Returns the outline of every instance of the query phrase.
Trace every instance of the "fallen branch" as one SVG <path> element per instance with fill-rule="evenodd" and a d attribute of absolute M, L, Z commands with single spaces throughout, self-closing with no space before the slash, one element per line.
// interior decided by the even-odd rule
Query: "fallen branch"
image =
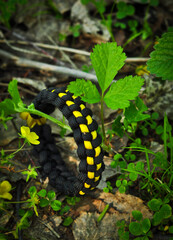
<path fill-rule="evenodd" d="M 89 52 L 82 50 L 71 48 L 56 46 L 41 43 L 33 42 L 32 45 L 34 45 L 38 47 L 54 50 L 64 51 L 65 52 L 69 52 L 82 55 L 89 56 L 90 56 L 90 52 Z M 149 58 L 143 57 L 129 57 L 129 58 L 127 57 L 125 61 L 126 63 L 135 62 L 146 62 L 150 59 Z M 9 43 L 14 43 L 24 45 L 31 45 L 31 42 L 24 41 L 20 41 L 8 40 Z M 4 40 L 0 40 L 0 43 L 4 43 Z"/>
<path fill-rule="evenodd" d="M 97 80 L 96 75 L 88 73 L 86 73 L 82 71 L 65 67 L 56 66 L 49 64 L 44 63 L 26 59 L 27 58 L 18 57 L 6 51 L 2 50 L 0 50 L 0 56 L 8 59 L 13 61 L 13 63 L 17 66 L 23 67 L 27 67 L 44 70 L 45 71 L 49 71 L 61 74 L 70 76 L 76 78 L 82 78 L 90 80 L 97 83 Z"/>

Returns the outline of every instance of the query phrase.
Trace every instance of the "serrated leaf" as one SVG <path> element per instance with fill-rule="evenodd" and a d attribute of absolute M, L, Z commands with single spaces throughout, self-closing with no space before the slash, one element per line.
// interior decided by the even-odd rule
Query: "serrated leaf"
<path fill-rule="evenodd" d="M 112 125 L 112 130 L 121 137 L 123 137 L 124 131 L 123 130 L 123 126 L 121 122 L 120 123 L 121 119 L 121 116 L 118 116 L 115 120 L 113 124 Z"/>
<path fill-rule="evenodd" d="M 15 79 L 11 81 L 8 86 L 8 91 L 10 94 L 14 103 L 16 104 L 14 105 L 18 105 L 21 101 L 22 104 L 22 101 L 19 94 L 17 86 L 17 79 L 16 81 Z"/>
<path fill-rule="evenodd" d="M 106 94 L 104 98 L 104 100 L 107 106 L 112 109 L 123 109 L 129 106 L 130 104 L 129 100 L 133 100 L 137 96 L 139 91 L 143 84 L 143 80 L 144 81 L 141 77 L 137 76 L 128 76 L 123 79 L 121 79 L 116 82 L 112 84 L 109 90 Z"/>
<path fill-rule="evenodd" d="M 143 114 L 143 111 L 146 111 L 148 108 L 147 107 L 139 97 L 137 97 L 134 105 L 131 101 L 130 104 L 131 105 L 127 108 L 126 108 L 125 112 L 125 116 L 129 123 L 135 122 L 142 121 L 146 119 L 150 118 L 150 115 L 146 114 Z"/>
<path fill-rule="evenodd" d="M 99 93 L 95 85 L 90 81 L 86 81 L 83 79 L 77 79 L 76 81 L 70 82 L 70 84 L 68 86 L 68 90 L 76 96 L 80 96 L 83 101 L 90 103 L 95 103 L 99 102 L 101 98 Z"/>
<path fill-rule="evenodd" d="M 164 80 L 173 80 L 173 32 L 170 32 L 163 34 L 160 40 L 159 39 L 159 43 L 154 46 L 155 50 L 150 54 L 151 59 L 148 60 L 147 65 L 148 66 L 147 68 L 151 73 L 157 75 L 155 76 L 160 77 Z"/>
<path fill-rule="evenodd" d="M 10 99 L 5 99 L 4 101 L 0 103 L 0 112 L 2 113 L 3 110 L 4 114 L 5 117 L 10 115 L 16 113 L 15 108 L 14 102 Z"/>
<path fill-rule="evenodd" d="M 96 45 L 92 52 L 90 56 L 93 67 L 96 73 L 96 74 L 98 81 L 103 93 L 105 92 L 105 91 L 109 86 L 117 73 L 122 67 L 126 58 L 126 56 L 124 52 L 123 54 L 123 49 L 115 43 L 103 43 L 99 45 Z"/>

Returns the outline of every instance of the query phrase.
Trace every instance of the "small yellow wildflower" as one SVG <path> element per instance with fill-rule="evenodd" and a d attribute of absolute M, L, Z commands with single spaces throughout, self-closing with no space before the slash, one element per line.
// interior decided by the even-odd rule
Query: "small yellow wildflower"
<path fill-rule="evenodd" d="M 40 125 L 45 124 L 46 120 L 45 118 L 41 118 L 35 119 L 31 117 L 30 113 L 26 112 L 22 112 L 21 114 L 20 112 L 20 116 L 22 119 L 27 121 L 27 126 L 28 124 L 29 128 L 33 128 L 36 124 Z"/>
<path fill-rule="evenodd" d="M 12 199 L 12 195 L 8 192 L 11 191 L 12 187 L 10 183 L 8 181 L 4 181 L 0 183 L 0 198 L 2 198 L 10 200 Z"/>
<path fill-rule="evenodd" d="M 30 132 L 30 128 L 28 127 L 23 126 L 22 125 L 21 130 L 22 137 L 26 138 L 28 142 L 32 143 L 30 144 L 38 145 L 40 143 L 37 139 L 40 137 L 34 132 Z"/>
<path fill-rule="evenodd" d="M 145 65 L 141 65 L 137 67 L 135 72 L 137 72 L 135 73 L 139 76 L 145 75 L 143 74 L 149 75 L 150 72 L 147 70 L 147 66 Z"/>

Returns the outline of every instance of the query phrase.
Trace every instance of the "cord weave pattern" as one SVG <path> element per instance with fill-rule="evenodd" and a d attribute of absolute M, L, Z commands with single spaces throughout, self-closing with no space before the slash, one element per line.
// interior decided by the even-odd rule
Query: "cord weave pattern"
<path fill-rule="evenodd" d="M 92 117 L 92 112 L 79 97 L 75 96 L 66 89 L 65 87 L 60 88 L 50 88 L 41 91 L 33 101 L 36 109 L 50 115 L 57 107 L 68 121 L 73 133 L 74 138 L 78 146 L 77 153 L 80 160 L 78 176 L 75 176 L 72 172 L 68 170 L 56 146 L 52 135 L 50 126 L 46 124 L 42 126 L 35 125 L 34 130 L 39 136 L 40 144 L 34 147 L 34 152 L 38 157 L 43 177 L 49 177 L 49 183 L 59 191 L 69 195 L 83 195 L 88 193 L 96 187 L 100 181 L 102 173 L 105 167 L 103 160 L 104 153 L 100 145 L 102 141 L 101 136 L 97 133 L 98 125 L 96 121 Z M 32 115 L 33 118 L 38 118 L 38 116 Z"/>

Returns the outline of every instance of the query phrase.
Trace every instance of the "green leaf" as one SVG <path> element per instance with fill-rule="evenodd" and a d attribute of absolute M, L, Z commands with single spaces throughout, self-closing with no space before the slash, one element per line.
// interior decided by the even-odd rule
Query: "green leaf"
<path fill-rule="evenodd" d="M 126 58 L 125 53 L 121 52 L 124 50 L 119 46 L 117 46 L 117 43 L 101 43 L 100 45 L 96 45 L 92 52 L 90 57 L 94 70 L 95 70 L 98 81 L 103 93 L 105 92 L 105 91 L 109 86 L 117 73 L 122 67 Z"/>
<path fill-rule="evenodd" d="M 129 123 L 141 121 L 145 120 L 151 117 L 149 116 L 151 115 L 145 114 L 142 113 L 148 109 L 147 107 L 139 97 L 137 97 L 134 105 L 131 101 L 129 107 L 125 109 L 125 116 Z"/>
<path fill-rule="evenodd" d="M 141 212 L 137 210 L 133 210 L 135 211 L 132 211 L 132 215 L 135 220 L 140 221 L 141 220 L 143 216 Z"/>
<path fill-rule="evenodd" d="M 110 165 L 112 168 L 116 168 L 117 167 L 119 162 L 116 160 L 117 161 L 112 161 Z"/>
<path fill-rule="evenodd" d="M 165 159 L 164 153 L 160 152 L 157 152 L 153 161 L 153 165 L 166 170 L 168 167 L 168 162 L 166 157 Z"/>
<path fill-rule="evenodd" d="M 68 212 L 70 210 L 70 206 L 67 205 L 63 207 L 60 212 L 60 215 L 64 215 L 63 214 Z"/>
<path fill-rule="evenodd" d="M 42 207 L 45 207 L 49 205 L 49 201 L 46 199 L 40 199 L 40 203 L 38 204 Z"/>
<path fill-rule="evenodd" d="M 125 169 L 127 166 L 127 165 L 126 161 L 122 160 L 124 161 L 119 161 L 118 165 L 119 165 L 121 169 Z"/>
<path fill-rule="evenodd" d="M 4 115 L 5 117 L 11 115 L 11 114 L 15 114 L 16 113 L 15 109 L 15 105 L 13 101 L 10 99 L 6 99 L 0 103 L 0 109 L 1 115 L 3 111 L 4 113 Z"/>
<path fill-rule="evenodd" d="M 135 164 L 133 163 L 129 163 L 128 165 L 128 169 L 131 170 L 135 170 Z"/>
<path fill-rule="evenodd" d="M 104 100 L 107 106 L 112 109 L 119 109 L 117 108 L 123 109 L 129 106 L 130 104 L 129 100 L 133 100 L 138 94 L 138 93 L 140 90 L 144 80 L 140 77 L 138 76 L 132 77 L 134 76 L 128 76 L 123 79 L 121 79 L 116 82 L 112 84 L 109 90 L 106 94 L 104 98 Z"/>
<path fill-rule="evenodd" d="M 122 185 L 119 187 L 119 192 L 121 193 L 125 193 L 126 189 L 126 187 Z"/>
<path fill-rule="evenodd" d="M 99 102 L 101 98 L 96 86 L 90 81 L 86 81 L 83 79 L 77 79 L 76 81 L 70 82 L 70 84 L 68 86 L 68 90 L 76 96 L 80 96 L 83 101 L 90 103 L 95 103 Z"/>
<path fill-rule="evenodd" d="M 49 191 L 47 194 L 47 196 L 50 201 L 54 199 L 56 196 L 55 192 L 53 191 Z"/>
<path fill-rule="evenodd" d="M 31 186 L 28 191 L 29 195 L 32 197 L 36 195 L 37 194 L 37 190 L 35 186 Z"/>
<path fill-rule="evenodd" d="M 160 210 L 160 214 L 162 215 L 162 218 L 168 218 L 172 216 L 172 209 L 170 205 L 168 204 L 163 204 Z"/>
<path fill-rule="evenodd" d="M 121 118 L 123 117 L 119 116 L 115 119 L 115 120 L 112 125 L 112 129 L 114 132 L 114 134 L 115 132 L 118 136 L 123 137 L 124 133 L 123 128 L 123 124 L 121 122 Z"/>
<path fill-rule="evenodd" d="M 5 235 L 0 233 L 0 239 L 3 240 L 7 240 L 7 239 Z"/>
<path fill-rule="evenodd" d="M 81 3 L 85 5 L 89 3 L 91 1 L 89 0 L 81 0 Z"/>
<path fill-rule="evenodd" d="M 139 162 L 136 163 L 136 165 L 135 169 L 138 171 L 143 171 L 144 169 L 144 162 L 139 161 Z"/>
<path fill-rule="evenodd" d="M 122 154 L 117 153 L 117 154 L 114 155 L 114 160 L 118 160 L 122 158 Z"/>
<path fill-rule="evenodd" d="M 127 186 L 127 180 L 124 179 L 122 182 L 123 187 L 124 186 Z"/>
<path fill-rule="evenodd" d="M 162 221 L 163 220 L 162 215 L 160 212 L 159 210 L 157 213 L 156 211 L 153 217 L 152 225 L 155 226 L 159 225 Z"/>
<path fill-rule="evenodd" d="M 156 120 L 159 118 L 159 114 L 157 112 L 153 112 L 151 115 L 151 119 Z"/>
<path fill-rule="evenodd" d="M 116 186 L 119 187 L 121 186 L 121 180 L 117 180 L 116 182 Z"/>
<path fill-rule="evenodd" d="M 138 177 L 138 174 L 133 172 L 130 172 L 129 175 L 130 180 L 132 181 L 136 181 Z"/>
<path fill-rule="evenodd" d="M 135 222 L 131 222 L 129 225 L 129 229 L 130 233 L 134 235 L 134 236 L 138 236 L 142 234 L 142 228 L 140 224 L 141 223 Z"/>
<path fill-rule="evenodd" d="M 73 220 L 71 217 L 69 217 L 65 218 L 65 220 L 63 222 L 63 224 L 64 226 L 68 226 L 72 224 Z"/>
<path fill-rule="evenodd" d="M 159 0 L 150 0 L 150 5 L 153 6 L 158 6 L 159 4 Z"/>
<path fill-rule="evenodd" d="M 80 200 L 80 198 L 76 196 L 72 197 L 67 197 L 66 200 L 69 205 L 73 205 L 73 207 L 76 203 L 77 202 L 81 201 Z"/>
<path fill-rule="evenodd" d="M 109 193 L 109 188 L 105 187 L 104 186 L 103 190 L 105 193 Z"/>
<path fill-rule="evenodd" d="M 59 211 L 61 208 L 62 203 L 58 200 L 55 200 L 51 202 L 50 205 L 54 211 Z"/>
<path fill-rule="evenodd" d="M 118 19 L 122 19 L 129 15 L 133 15 L 135 11 L 135 8 L 131 5 L 127 4 L 124 2 L 118 2 L 117 6 L 118 10 L 116 15 Z"/>
<path fill-rule="evenodd" d="M 17 79 L 16 81 L 15 79 L 11 81 L 8 86 L 8 91 L 10 94 L 14 103 L 16 104 L 14 105 L 19 105 L 17 104 L 22 103 L 22 101 L 19 94 L 17 86 Z"/>
<path fill-rule="evenodd" d="M 162 200 L 160 199 L 153 199 L 148 202 L 148 207 L 153 211 L 158 211 L 159 210 L 161 205 L 162 205 Z"/>
<path fill-rule="evenodd" d="M 117 22 L 113 25 L 116 27 L 120 27 L 121 29 L 125 29 L 126 28 L 126 24 L 121 22 L 115 21 Z"/>
<path fill-rule="evenodd" d="M 44 197 L 45 197 L 47 193 L 45 189 L 41 189 L 37 194 L 39 195 L 37 196 Z"/>
<path fill-rule="evenodd" d="M 151 223 L 149 219 L 147 218 L 146 218 L 142 221 L 141 225 L 142 223 L 142 230 L 144 234 L 145 232 L 145 234 L 149 231 L 151 227 Z"/>
<path fill-rule="evenodd" d="M 162 134 L 164 130 L 162 125 L 160 125 L 156 127 L 156 133 L 160 135 L 161 134 Z"/>
<path fill-rule="evenodd" d="M 155 50 L 150 54 L 151 60 L 150 58 L 147 62 L 147 68 L 151 73 L 157 75 L 155 76 L 160 77 L 164 80 L 173 80 L 173 73 L 172 68 L 173 70 L 173 32 L 168 32 L 163 34 L 159 41 L 159 43 L 154 46 Z"/>
<path fill-rule="evenodd" d="M 149 133 L 147 128 L 142 128 L 142 133 L 144 136 L 148 136 L 148 132 Z"/>
<path fill-rule="evenodd" d="M 173 226 L 170 226 L 169 229 L 169 233 L 173 234 Z"/>

